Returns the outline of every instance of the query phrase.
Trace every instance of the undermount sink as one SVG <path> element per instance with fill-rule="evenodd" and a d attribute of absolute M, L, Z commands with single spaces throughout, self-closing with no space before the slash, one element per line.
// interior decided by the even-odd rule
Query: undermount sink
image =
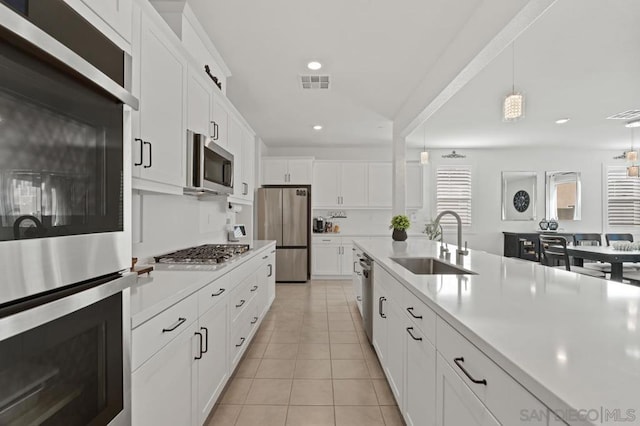
<path fill-rule="evenodd" d="M 418 275 L 432 275 L 451 274 L 458 275 L 462 274 L 471 275 L 475 275 L 477 274 L 458 266 L 453 265 L 449 263 L 441 261 L 435 258 L 427 257 L 408 257 L 404 258 L 389 258 L 411 272 Z"/>

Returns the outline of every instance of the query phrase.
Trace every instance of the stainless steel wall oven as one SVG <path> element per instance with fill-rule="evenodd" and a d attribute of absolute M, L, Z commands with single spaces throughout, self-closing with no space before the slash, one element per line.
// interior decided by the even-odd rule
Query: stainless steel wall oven
<path fill-rule="evenodd" d="M 139 103 L 129 92 L 130 57 L 79 15 L 64 0 L 0 0 L 0 272 L 0 424 L 85 425 L 130 425 L 130 332 L 129 287 L 135 276 L 126 272 L 130 259 L 124 219 L 126 192 L 124 166 L 125 115 Z"/>

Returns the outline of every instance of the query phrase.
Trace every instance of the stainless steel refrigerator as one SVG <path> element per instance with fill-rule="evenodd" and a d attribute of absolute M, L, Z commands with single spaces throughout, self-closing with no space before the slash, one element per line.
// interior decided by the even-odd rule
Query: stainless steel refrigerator
<path fill-rule="evenodd" d="M 294 187 L 289 186 L 285 187 L 268 187 L 258 189 L 258 240 L 276 240 L 276 282 L 306 282 L 309 278 L 310 250 L 310 186 Z"/>

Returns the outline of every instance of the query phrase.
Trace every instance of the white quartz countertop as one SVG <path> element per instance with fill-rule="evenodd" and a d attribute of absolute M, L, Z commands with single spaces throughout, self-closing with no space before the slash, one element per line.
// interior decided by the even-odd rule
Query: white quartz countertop
<path fill-rule="evenodd" d="M 254 241 L 251 250 L 224 264 L 224 266 L 216 270 L 202 270 L 195 266 L 190 270 L 185 270 L 184 266 L 180 266 L 173 269 L 164 265 L 159 269 L 152 271 L 149 276 L 145 275 L 138 276 L 137 283 L 131 286 L 131 326 L 134 328 L 176 303 L 202 288 L 214 280 L 224 275 L 258 255 L 275 248 L 275 241 Z"/>
<path fill-rule="evenodd" d="M 597 410 L 599 416 L 606 410 L 620 409 L 623 418 L 629 410 L 635 410 L 635 420 L 623 424 L 640 424 L 640 326 L 639 322 L 640 288 L 630 285 L 586 276 L 529 262 L 472 250 L 464 259 L 463 267 L 479 275 L 415 275 L 393 261 L 389 257 L 438 257 L 438 243 L 410 238 L 407 242 L 368 240 L 354 240 L 357 246 L 466 337 L 546 405 L 555 410 Z M 601 424 L 601 416 L 594 421 L 570 421 L 571 424 Z M 455 246 L 450 246 L 452 262 L 455 262 Z"/>

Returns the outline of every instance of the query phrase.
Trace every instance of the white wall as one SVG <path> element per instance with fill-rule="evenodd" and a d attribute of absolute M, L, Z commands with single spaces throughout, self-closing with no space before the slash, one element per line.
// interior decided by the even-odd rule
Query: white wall
<path fill-rule="evenodd" d="M 233 213 L 228 213 L 226 199 L 212 198 L 199 201 L 196 197 L 159 194 L 134 191 L 132 215 L 133 227 L 133 256 L 138 257 L 141 261 L 156 255 L 204 243 L 226 243 L 226 223 L 228 218 L 235 220 Z"/>

